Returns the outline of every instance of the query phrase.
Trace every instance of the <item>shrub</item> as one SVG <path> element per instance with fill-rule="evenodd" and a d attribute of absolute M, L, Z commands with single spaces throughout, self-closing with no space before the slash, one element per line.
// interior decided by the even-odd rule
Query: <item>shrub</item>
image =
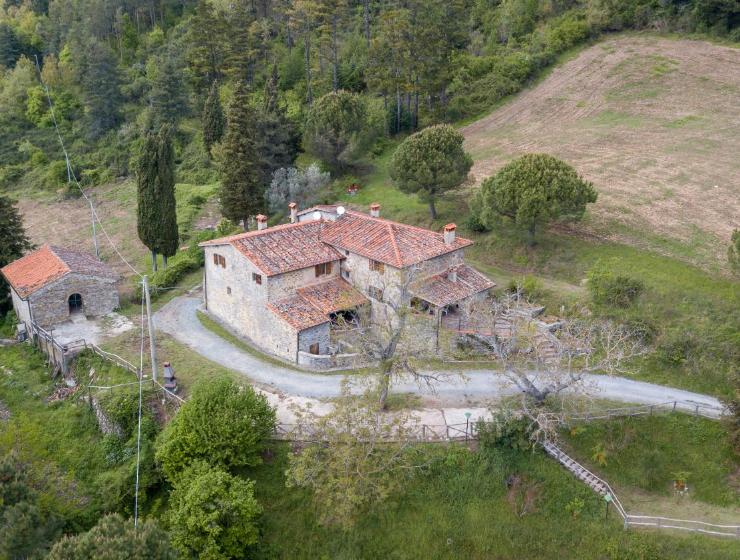
<path fill-rule="evenodd" d="M 261 462 L 260 454 L 264 450 L 267 438 L 273 433 L 275 425 L 275 412 L 264 396 L 256 393 L 250 386 L 238 387 L 230 377 L 202 380 L 194 386 L 191 398 L 182 406 L 176 416 L 164 430 L 158 442 L 156 456 L 167 478 L 172 481 L 176 480 L 182 471 L 196 460 L 206 460 L 212 465 L 228 469 L 244 466 L 255 466 Z"/>
<path fill-rule="evenodd" d="M 479 441 L 481 446 L 488 449 L 499 448 L 507 448 L 519 451 L 527 450 L 533 448 L 532 433 L 532 426 L 526 417 L 504 411 L 496 414 L 490 422 L 486 421 L 479 422 L 478 427 Z"/>
<path fill-rule="evenodd" d="M 644 285 L 642 281 L 623 274 L 615 274 L 603 264 L 597 264 L 588 274 L 588 288 L 593 302 L 598 305 L 604 305 L 623 308 L 629 307 L 636 302 L 644 290 Z"/>

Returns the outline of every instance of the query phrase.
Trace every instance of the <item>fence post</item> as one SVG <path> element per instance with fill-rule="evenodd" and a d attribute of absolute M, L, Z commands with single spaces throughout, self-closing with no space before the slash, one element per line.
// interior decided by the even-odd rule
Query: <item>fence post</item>
<path fill-rule="evenodd" d="M 673 405 L 673 409 L 672 409 L 674 413 L 676 411 L 677 401 L 674 401 Z"/>
<path fill-rule="evenodd" d="M 699 416 L 699 406 L 697 403 L 695 410 L 695 416 Z"/>
<path fill-rule="evenodd" d="M 425 441 L 426 441 L 426 425 L 424 424 L 422 424 L 422 440 Z"/>

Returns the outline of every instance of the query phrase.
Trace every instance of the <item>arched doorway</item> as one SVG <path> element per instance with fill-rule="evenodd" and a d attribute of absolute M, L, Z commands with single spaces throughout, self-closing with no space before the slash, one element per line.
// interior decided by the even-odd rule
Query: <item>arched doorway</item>
<path fill-rule="evenodd" d="M 75 293 L 70 295 L 68 299 L 69 310 L 70 314 L 78 313 L 82 311 L 83 304 L 82 297 L 79 293 Z"/>

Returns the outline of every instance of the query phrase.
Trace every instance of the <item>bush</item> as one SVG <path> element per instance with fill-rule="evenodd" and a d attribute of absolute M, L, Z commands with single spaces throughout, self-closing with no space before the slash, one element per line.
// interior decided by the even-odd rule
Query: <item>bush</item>
<path fill-rule="evenodd" d="M 482 447 L 487 449 L 506 448 L 521 451 L 532 449 L 534 444 L 532 440 L 532 427 L 530 422 L 526 417 L 505 411 L 497 413 L 491 421 L 482 421 L 478 423 L 479 442 Z"/>
<path fill-rule="evenodd" d="M 528 275 L 517 279 L 511 279 L 507 286 L 507 291 L 511 293 L 515 293 L 519 292 L 519 294 L 530 300 L 535 300 L 541 298 L 544 294 L 544 289 L 540 280 L 533 276 Z"/>
<path fill-rule="evenodd" d="M 592 300 L 595 304 L 623 308 L 629 307 L 635 303 L 645 289 L 642 281 L 623 274 L 615 274 L 603 264 L 597 264 L 588 274 L 588 287 Z"/>
<path fill-rule="evenodd" d="M 228 469 L 246 466 L 254 466 L 261 463 L 261 454 L 265 447 L 267 438 L 273 433 L 275 425 L 275 412 L 264 396 L 256 393 L 250 386 L 238 387 L 230 377 L 202 380 L 196 384 L 191 397 L 180 409 L 175 417 L 162 433 L 157 445 L 156 457 L 168 479 L 174 481 L 194 461 L 203 460 L 212 465 Z"/>

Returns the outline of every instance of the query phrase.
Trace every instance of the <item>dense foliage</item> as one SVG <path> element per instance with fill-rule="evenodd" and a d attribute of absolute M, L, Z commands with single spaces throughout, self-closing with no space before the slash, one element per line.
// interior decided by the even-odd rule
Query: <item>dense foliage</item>
<path fill-rule="evenodd" d="M 191 396 L 161 434 L 156 455 L 167 478 L 174 482 L 190 464 L 197 460 L 203 460 L 212 465 L 228 469 L 259 464 L 266 440 L 274 431 L 275 413 L 264 396 L 258 394 L 250 387 L 238 387 L 231 378 L 223 377 L 215 379 L 205 379 L 194 386 Z"/>
<path fill-rule="evenodd" d="M 234 476 L 218 468 L 212 467 L 203 462 L 194 462 L 176 483 L 170 497 L 170 508 L 167 516 L 173 543 L 186 557 L 196 557 L 207 560 L 224 560 L 250 557 L 250 547 L 257 543 L 258 533 L 255 521 L 263 510 L 254 497 L 254 482 Z"/>
<path fill-rule="evenodd" d="M 468 172 L 472 166 L 472 158 L 463 149 L 464 136 L 448 125 L 437 125 L 425 129 L 407 138 L 394 153 L 391 165 L 390 174 L 402 192 L 417 193 L 422 201 L 428 203 L 431 217 L 437 218 L 435 203 L 436 199 L 447 191 L 456 187 L 466 180 Z"/>
<path fill-rule="evenodd" d="M 532 242 L 537 228 L 555 220 L 578 220 L 584 215 L 586 204 L 595 202 L 597 197 L 596 191 L 591 183 L 581 178 L 573 167 L 564 162 L 546 154 L 527 154 L 516 159 L 504 166 L 493 176 L 484 181 L 481 188 L 481 197 L 480 220 L 489 227 L 502 217 L 509 218 L 514 224 L 527 230 Z"/>

